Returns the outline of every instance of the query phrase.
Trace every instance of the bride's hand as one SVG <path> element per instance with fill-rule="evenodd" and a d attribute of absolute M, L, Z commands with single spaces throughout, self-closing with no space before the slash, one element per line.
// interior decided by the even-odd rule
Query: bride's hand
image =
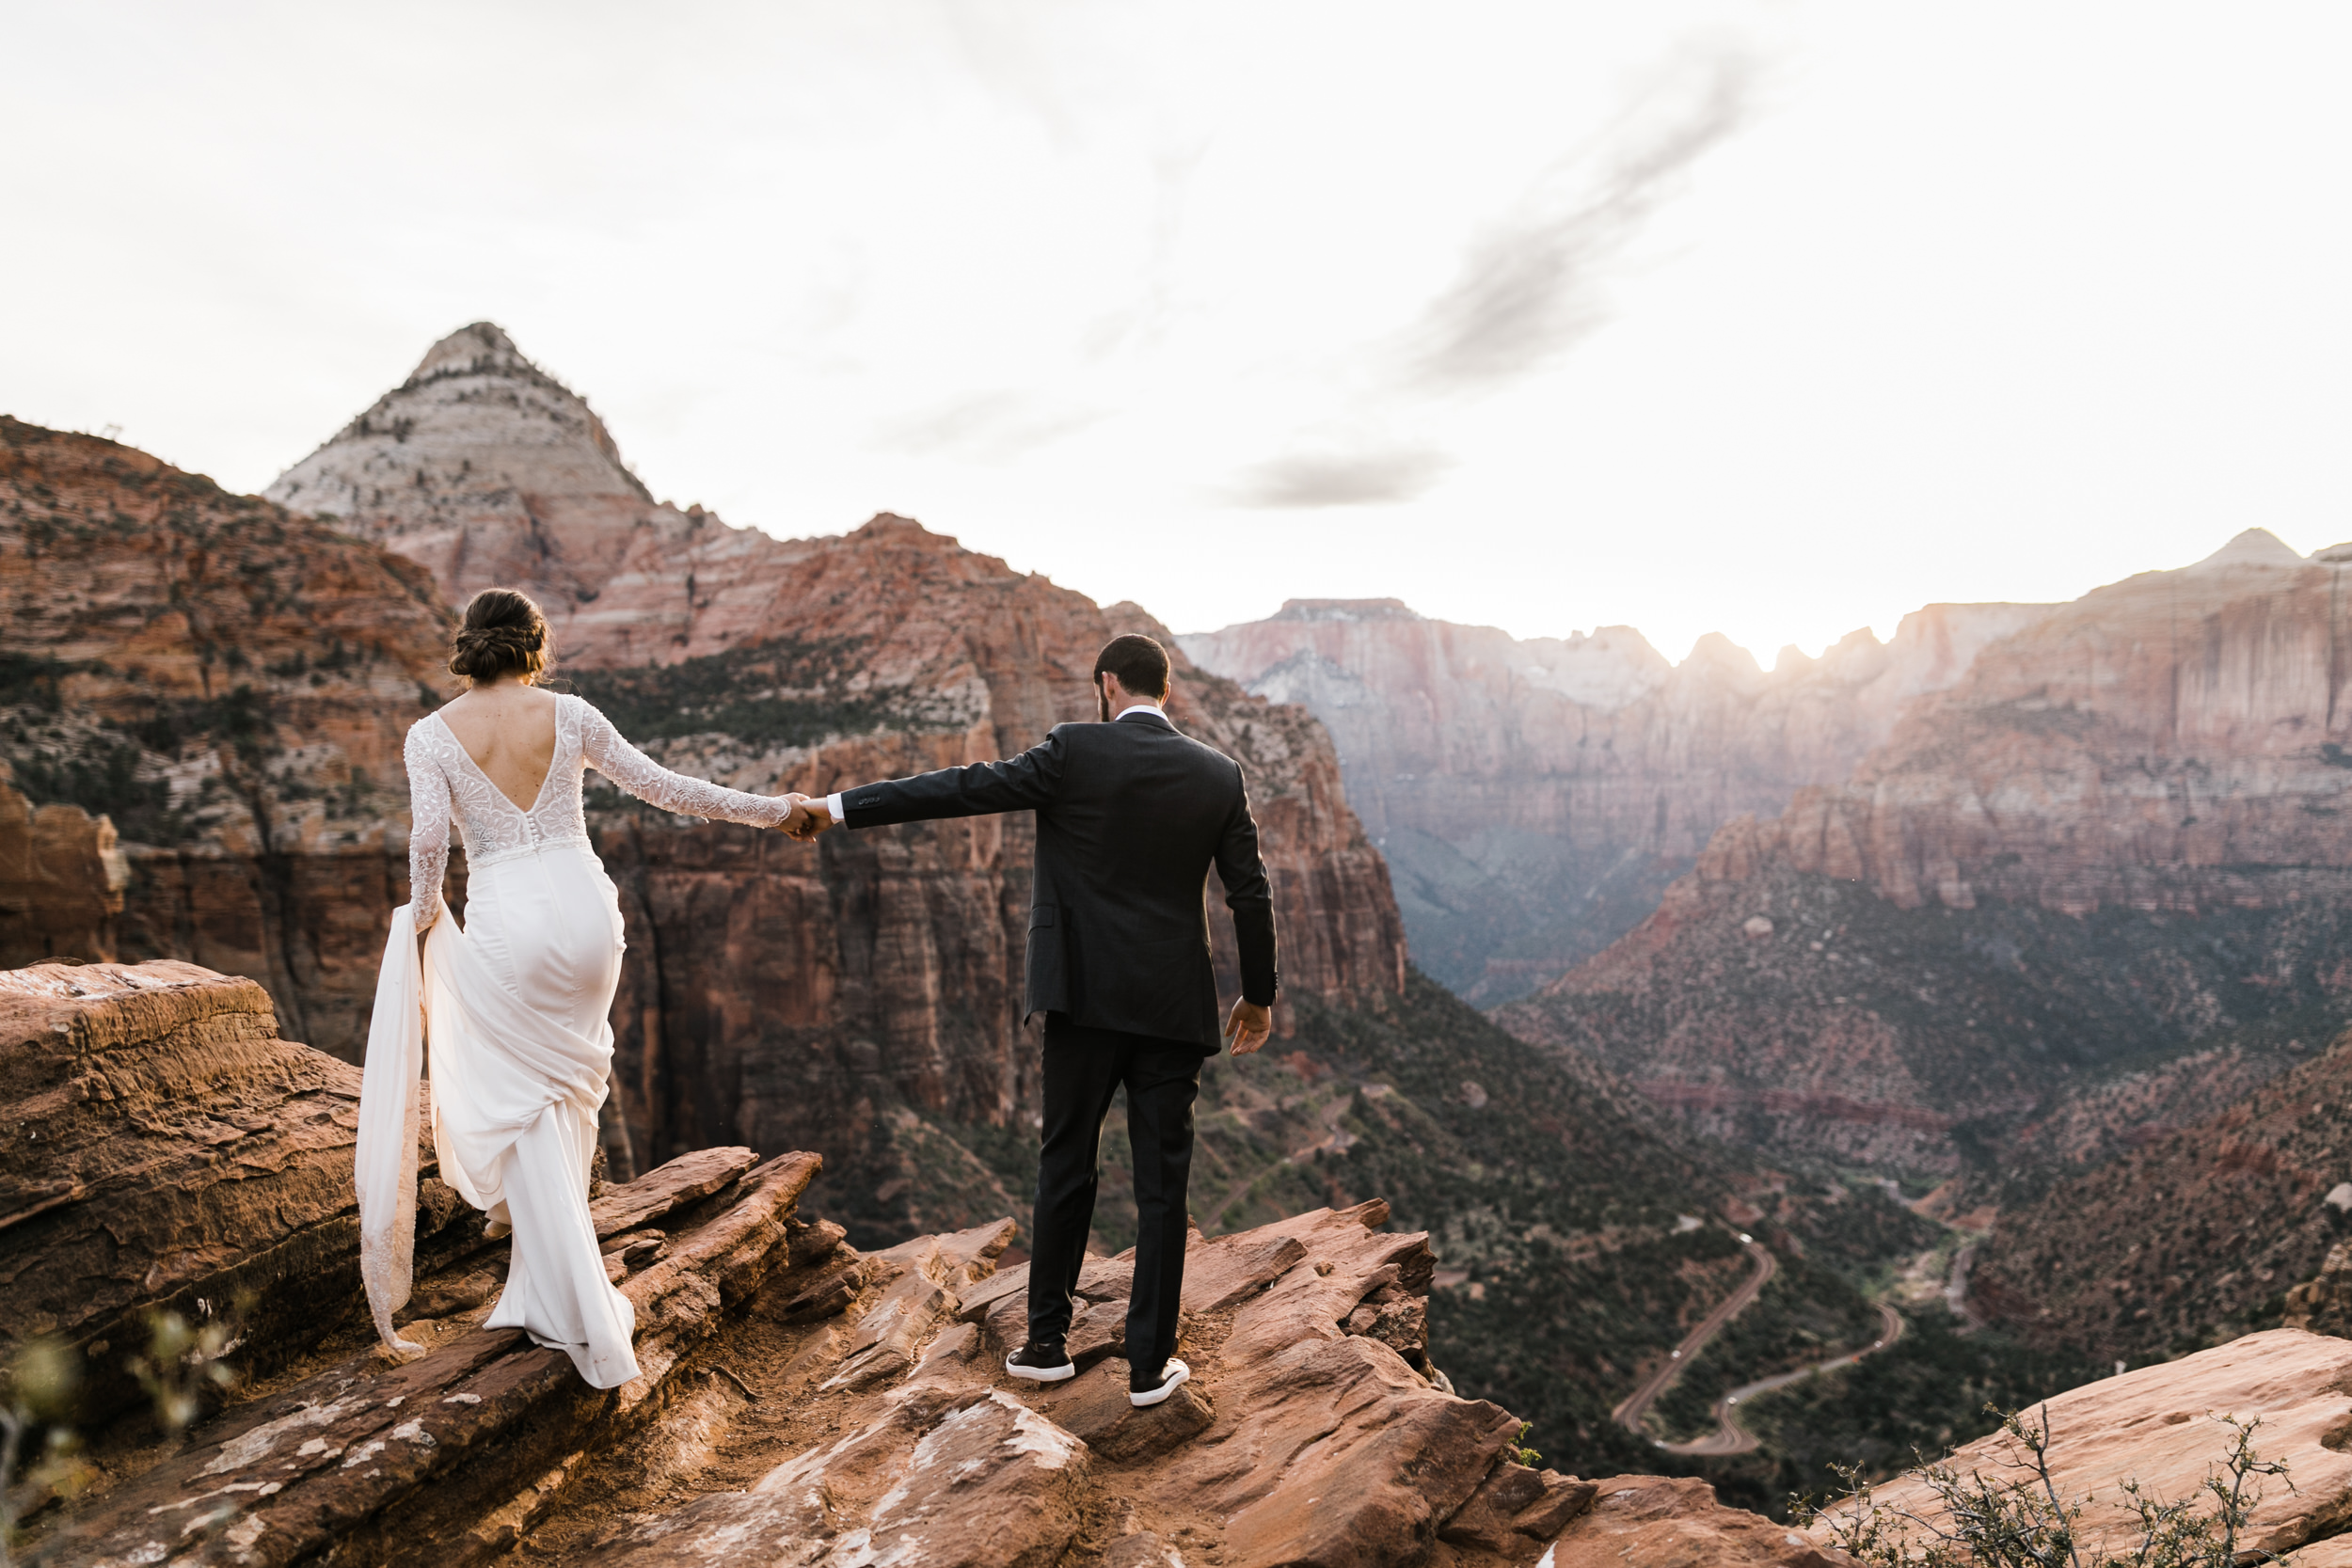
<path fill-rule="evenodd" d="M 824 831 L 832 826 L 830 812 L 821 799 L 792 792 L 783 798 L 790 807 L 788 815 L 778 826 L 788 836 L 800 842 L 812 842 Z"/>

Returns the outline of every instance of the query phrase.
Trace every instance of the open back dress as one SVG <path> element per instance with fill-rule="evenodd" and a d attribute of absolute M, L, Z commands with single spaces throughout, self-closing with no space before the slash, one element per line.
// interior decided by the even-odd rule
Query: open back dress
<path fill-rule="evenodd" d="M 609 1018 L 626 942 L 616 889 L 595 853 L 584 824 L 583 770 L 592 767 L 626 792 L 669 812 L 773 828 L 789 813 L 784 800 L 747 794 L 667 771 L 628 743 L 601 713 L 578 696 L 557 697 L 554 760 L 532 805 L 520 808 L 490 781 L 437 713 L 415 723 L 405 745 L 412 795 L 411 903 L 396 909 L 372 1022 L 357 1157 L 365 1284 L 380 1336 L 398 1354 L 421 1350 L 396 1335 L 390 1314 L 406 1302 L 411 1283 L 421 1071 L 429 1046 L 433 1137 L 441 1177 L 470 1203 L 514 1229 L 508 1278 L 485 1326 L 520 1327 L 538 1344 L 565 1351 L 589 1385 L 612 1388 L 637 1377 L 631 1303 L 607 1279 L 585 1195 L 613 1053 Z M 469 872 L 464 923 L 447 917 L 441 895 L 453 818 L 462 832 Z"/>

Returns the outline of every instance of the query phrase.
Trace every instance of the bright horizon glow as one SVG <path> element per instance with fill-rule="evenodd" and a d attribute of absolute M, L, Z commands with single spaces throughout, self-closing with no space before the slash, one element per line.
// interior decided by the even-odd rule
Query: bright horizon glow
<path fill-rule="evenodd" d="M 1672 658 L 1719 630 L 1766 666 L 1935 601 L 2063 600 L 2139 571 L 2189 563 L 2256 526 L 2306 551 L 2351 537 L 2352 216 L 2339 198 L 2352 103 L 2333 78 L 2352 41 L 2352 11 L 2312 5 L 1890 8 L 1855 0 L 1662 0 L 1654 6 L 991 4 L 406 7 L 398 17 L 269 4 L 1 4 L 14 69 L 0 124 L 16 152 L 0 408 L 42 425 L 102 430 L 241 491 L 258 491 L 403 377 L 437 337 L 485 317 L 595 405 L 653 492 L 784 536 L 840 532 L 886 509 L 1108 603 L 1133 598 L 1183 632 L 1264 617 L 1289 598 L 1399 598 L 1424 615 L 1539 637 L 1629 624 Z"/>

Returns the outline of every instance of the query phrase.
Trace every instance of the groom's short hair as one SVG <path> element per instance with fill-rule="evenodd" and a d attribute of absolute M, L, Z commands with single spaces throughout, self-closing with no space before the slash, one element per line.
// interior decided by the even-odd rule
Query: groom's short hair
<path fill-rule="evenodd" d="M 1127 691 L 1143 697 L 1165 698 L 1169 690 L 1170 663 L 1165 648 L 1152 637 L 1138 634 L 1124 634 L 1112 639 L 1100 652 L 1094 665 L 1093 681 L 1099 687 L 1102 674 L 1115 674 Z"/>

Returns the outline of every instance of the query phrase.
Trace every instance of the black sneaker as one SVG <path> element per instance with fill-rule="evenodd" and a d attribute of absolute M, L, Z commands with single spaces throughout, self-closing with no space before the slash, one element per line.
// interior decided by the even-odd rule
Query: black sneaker
<path fill-rule="evenodd" d="M 1177 1386 L 1188 1380 L 1190 1373 L 1187 1365 L 1180 1359 L 1170 1357 L 1161 1368 L 1156 1381 L 1144 1381 L 1144 1375 L 1131 1370 L 1131 1405 L 1141 1408 L 1155 1405 L 1168 1399 Z"/>
<path fill-rule="evenodd" d="M 1006 1360 L 1006 1370 L 1015 1377 L 1044 1383 L 1059 1382 L 1075 1376 L 1075 1368 L 1061 1342 L 1040 1343 L 1032 1341 Z"/>

